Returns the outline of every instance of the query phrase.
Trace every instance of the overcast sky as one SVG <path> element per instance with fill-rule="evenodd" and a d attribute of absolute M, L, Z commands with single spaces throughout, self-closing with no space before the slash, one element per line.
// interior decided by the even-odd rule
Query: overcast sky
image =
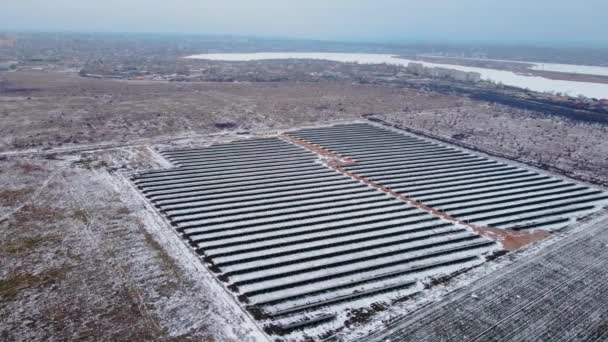
<path fill-rule="evenodd" d="M 554 0 L 215 0 L 2 0 L 0 4 L 0 30 L 154 32 L 224 34 L 364 41 L 403 41 L 420 40 L 514 42 L 572 42 L 608 44 L 608 0 L 584 0 L 576 1 Z"/>

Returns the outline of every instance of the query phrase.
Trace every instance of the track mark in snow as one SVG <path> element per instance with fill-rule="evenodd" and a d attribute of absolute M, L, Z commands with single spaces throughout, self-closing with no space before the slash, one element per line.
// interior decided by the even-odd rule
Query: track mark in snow
<path fill-rule="evenodd" d="M 51 182 L 53 180 L 63 171 L 62 167 L 51 174 L 43 183 L 37 190 L 34 194 L 13 210 L 0 217 L 0 223 L 5 221 L 12 216 L 16 214 L 26 206 L 29 204 L 33 204 L 35 200 L 39 197 L 42 192 Z"/>

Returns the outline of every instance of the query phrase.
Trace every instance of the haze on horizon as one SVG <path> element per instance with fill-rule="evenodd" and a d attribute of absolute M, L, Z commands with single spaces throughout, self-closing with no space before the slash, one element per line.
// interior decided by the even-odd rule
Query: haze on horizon
<path fill-rule="evenodd" d="M 238 0 L 176 0 L 171 2 L 156 0 L 108 0 L 104 1 L 60 0 L 23 0 L 3 4 L 0 13 L 0 30 L 15 31 L 137 32 L 223 34 L 329 40 L 393 42 L 408 41 L 435 41 L 508 43 L 575 44 L 594 46 L 607 46 L 608 27 L 605 23 L 608 1 L 602 0 L 565 1 L 491 0 L 342 0 L 325 1 L 265 0 L 252 1 Z"/>

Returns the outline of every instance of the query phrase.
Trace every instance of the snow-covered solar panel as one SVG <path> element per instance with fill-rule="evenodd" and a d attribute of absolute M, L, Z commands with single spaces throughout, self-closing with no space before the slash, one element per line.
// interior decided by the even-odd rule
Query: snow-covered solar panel
<path fill-rule="evenodd" d="M 435 215 L 348 175 L 330 168 L 319 160 L 319 155 L 283 138 L 266 138 L 239 141 L 202 148 L 162 151 L 162 155 L 174 164 L 175 168 L 138 173 L 132 181 L 196 250 L 207 265 L 243 305 L 263 323 L 291 328 L 304 326 L 340 316 L 347 306 L 367 306 L 369 302 L 400 298 L 421 291 L 421 278 L 448 273 L 481 263 L 500 246 L 467 227 Z M 416 139 L 387 132 L 395 148 L 409 151 L 401 161 L 425 169 L 425 176 L 452 164 L 462 165 L 467 174 L 484 171 L 478 168 L 492 164 L 483 159 Z M 400 162 L 384 170 L 382 155 L 391 156 L 398 152 L 383 144 L 384 138 L 375 127 L 354 125 L 352 133 L 348 126 L 309 131 L 306 138 L 319 133 L 325 143 L 344 139 L 340 146 L 360 156 L 369 156 L 372 162 L 361 171 L 387 175 L 400 166 Z M 403 179 L 402 184 L 424 183 L 425 177 L 413 174 Z M 424 166 L 433 155 L 444 159 L 442 163 L 432 162 Z M 365 139 L 368 135 L 373 141 L 366 150 Z M 466 170 L 467 162 L 475 167 Z"/>
<path fill-rule="evenodd" d="M 297 130 L 288 134 L 357 161 L 344 169 L 383 185 L 397 192 L 440 210 L 463 221 L 500 228 L 523 229 L 539 228 L 557 230 L 608 204 L 608 193 L 510 163 L 494 160 L 449 146 L 445 146 L 408 133 L 391 130 L 368 124 L 345 124 L 332 127 Z"/>

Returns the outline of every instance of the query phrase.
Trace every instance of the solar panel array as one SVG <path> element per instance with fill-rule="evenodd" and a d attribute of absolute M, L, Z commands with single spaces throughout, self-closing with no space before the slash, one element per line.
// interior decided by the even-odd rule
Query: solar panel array
<path fill-rule="evenodd" d="M 205 263 L 255 317 L 287 331 L 337 318 L 345 308 L 409 296 L 421 290 L 420 279 L 449 273 L 481 263 L 498 245 L 474 232 L 467 224 L 494 226 L 519 230 L 537 228 L 557 229 L 608 203 L 608 194 L 596 189 L 398 132 L 366 124 L 348 124 L 289 132 L 283 137 L 251 139 L 199 148 L 171 150 L 160 152 L 176 166 L 170 169 L 144 172 L 133 176 L 134 183 L 197 251 Z M 311 144 L 355 160 L 336 168 L 321 161 Z M 403 198 L 411 198 L 429 207 L 418 206 Z M 442 217 L 428 207 L 448 214 Z M 301 145 L 289 136 L 303 139 Z"/>
<path fill-rule="evenodd" d="M 359 300 L 370 300 L 389 293 L 395 296 L 406 296 L 419 291 L 418 278 L 483 263 L 483 256 L 498 248 L 495 243 L 476 234 L 467 228 L 442 219 L 319 163 L 317 154 L 278 138 L 267 138 L 241 141 L 197 149 L 186 149 L 161 152 L 165 157 L 177 166 L 172 169 L 146 172 L 136 175 L 133 179 L 137 186 L 201 255 L 206 262 L 256 317 L 292 327 L 300 326 L 298 315 L 313 317 L 318 310 L 330 316 L 339 311 L 339 306 Z"/>
<path fill-rule="evenodd" d="M 572 222 L 580 215 L 594 211 L 607 204 L 608 194 L 603 191 L 524 168 L 490 159 L 454 148 L 430 142 L 413 136 L 367 124 L 347 124 L 327 128 L 305 129 L 289 133 L 295 136 L 345 156 L 353 158 L 356 162 L 345 169 L 446 213 L 459 220 L 472 224 L 518 230 L 537 228 L 560 229 Z"/>

